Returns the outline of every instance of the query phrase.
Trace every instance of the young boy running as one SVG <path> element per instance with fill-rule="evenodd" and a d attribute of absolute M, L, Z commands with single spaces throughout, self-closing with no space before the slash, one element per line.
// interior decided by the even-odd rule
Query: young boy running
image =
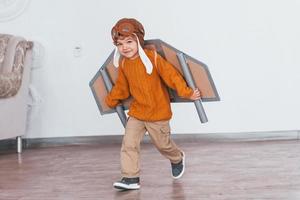
<path fill-rule="evenodd" d="M 142 24 L 135 19 L 131 18 L 123 18 L 116 23 L 111 32 L 113 41 L 116 46 L 114 57 L 114 64 L 118 69 L 118 77 L 113 88 L 106 98 L 107 105 L 113 108 L 119 104 L 121 100 L 125 99 L 132 95 L 133 100 L 130 106 L 128 114 L 129 118 L 126 126 L 121 149 L 121 171 L 122 179 L 112 185 L 118 189 L 140 189 L 140 162 L 140 143 L 147 130 L 152 142 L 161 154 L 170 160 L 173 179 L 178 179 L 183 175 L 185 168 L 185 153 L 170 139 L 170 128 L 169 121 L 172 115 L 169 96 L 166 85 L 171 88 L 177 91 L 179 96 L 192 100 L 196 100 L 200 99 L 200 93 L 198 89 L 193 90 L 189 88 L 179 72 L 169 63 L 153 50 L 143 49 L 144 45 L 144 37 L 145 33 Z"/>

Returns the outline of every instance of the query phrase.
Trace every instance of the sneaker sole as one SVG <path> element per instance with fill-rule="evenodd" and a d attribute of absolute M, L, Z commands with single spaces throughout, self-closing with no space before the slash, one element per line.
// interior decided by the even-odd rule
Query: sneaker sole
<path fill-rule="evenodd" d="M 182 177 L 185 171 L 185 154 L 186 153 L 182 152 L 183 156 L 183 162 L 182 160 L 183 165 L 183 169 L 181 173 L 177 176 L 176 177 L 172 175 L 174 174 L 171 173 L 173 178 L 176 179 L 178 179 Z"/>
<path fill-rule="evenodd" d="M 140 189 L 140 185 L 138 184 L 131 184 L 129 185 L 121 183 L 115 183 L 114 182 L 113 187 L 117 189 L 130 190 L 135 190 Z"/>

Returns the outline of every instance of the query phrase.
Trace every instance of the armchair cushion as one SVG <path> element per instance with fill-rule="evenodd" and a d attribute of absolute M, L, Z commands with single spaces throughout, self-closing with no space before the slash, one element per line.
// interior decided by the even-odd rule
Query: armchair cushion
<path fill-rule="evenodd" d="M 10 97 L 16 95 L 21 86 L 24 68 L 25 60 L 27 49 L 31 49 L 34 43 L 26 41 L 22 38 L 18 37 L 14 37 L 10 35 L 0 35 L 0 98 L 5 98 Z"/>

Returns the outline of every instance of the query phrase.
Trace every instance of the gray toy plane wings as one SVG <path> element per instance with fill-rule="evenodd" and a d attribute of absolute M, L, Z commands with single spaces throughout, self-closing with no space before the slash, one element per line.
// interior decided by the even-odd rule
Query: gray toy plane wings
<path fill-rule="evenodd" d="M 194 101 L 200 120 L 203 124 L 208 121 L 203 107 L 201 102 L 216 101 L 221 101 L 211 75 L 207 66 L 203 63 L 187 55 L 159 39 L 153 40 L 145 40 L 145 48 L 153 49 L 175 67 L 182 75 L 185 79 L 188 85 L 192 88 L 199 88 L 202 98 L 198 101 Z M 122 105 L 121 105 L 114 109 L 107 106 L 105 102 L 105 98 L 113 86 L 118 76 L 118 68 L 114 67 L 113 62 L 113 51 L 108 58 L 90 82 L 89 84 L 99 109 L 102 115 L 110 113 L 117 112 L 125 128 L 126 120 L 124 109 L 128 109 L 132 98 L 122 101 Z M 186 99 L 180 98 L 176 92 L 170 88 L 169 89 L 170 102 L 174 103 L 181 102 L 193 102 Z"/>

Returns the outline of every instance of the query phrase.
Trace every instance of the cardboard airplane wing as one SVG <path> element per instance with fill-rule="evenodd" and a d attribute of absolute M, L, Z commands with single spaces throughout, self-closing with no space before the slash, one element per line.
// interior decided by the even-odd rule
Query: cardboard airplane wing
<path fill-rule="evenodd" d="M 205 64 L 187 55 L 168 44 L 158 39 L 153 40 L 145 40 L 145 48 L 156 50 L 158 54 L 159 54 L 175 67 L 183 76 L 187 82 L 190 87 L 199 89 L 202 97 L 200 102 L 198 102 L 198 105 L 194 102 L 200 118 L 201 122 L 205 122 L 207 121 L 203 107 L 201 102 L 214 101 L 219 101 L 220 99 L 212 78 L 208 68 Z M 123 110 L 128 108 L 132 99 L 130 98 L 122 102 L 122 106 L 118 108 L 114 109 L 107 106 L 105 102 L 105 98 L 108 93 L 115 82 L 117 78 L 118 74 L 118 68 L 114 67 L 113 62 L 113 51 L 108 58 L 90 82 L 90 87 L 95 99 L 101 114 L 104 114 L 116 112 L 120 115 L 118 110 Z M 176 92 L 169 87 L 169 93 L 170 99 L 172 103 L 183 102 L 192 102 L 186 99 L 180 98 Z M 127 122 L 121 119 L 124 126 L 125 124 Z M 122 114 L 122 118 L 124 118 L 124 114 Z"/>

